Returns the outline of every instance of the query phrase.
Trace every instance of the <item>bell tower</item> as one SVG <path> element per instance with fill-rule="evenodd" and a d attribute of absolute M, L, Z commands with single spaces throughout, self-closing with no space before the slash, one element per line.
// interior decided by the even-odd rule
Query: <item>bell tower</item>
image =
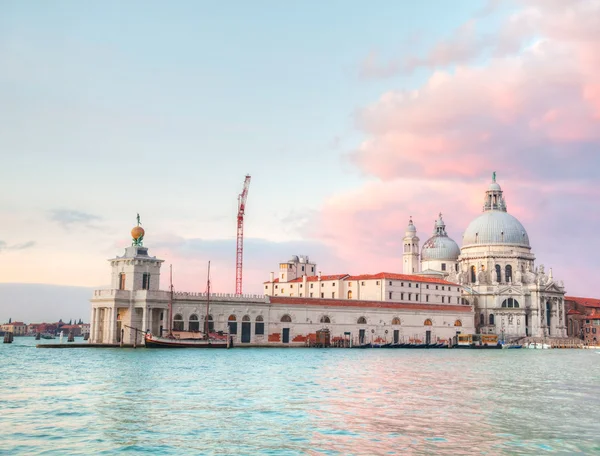
<path fill-rule="evenodd" d="M 416 234 L 416 228 L 414 225 L 411 216 L 403 241 L 403 274 L 415 274 L 420 272 L 419 261 L 419 239 Z"/>

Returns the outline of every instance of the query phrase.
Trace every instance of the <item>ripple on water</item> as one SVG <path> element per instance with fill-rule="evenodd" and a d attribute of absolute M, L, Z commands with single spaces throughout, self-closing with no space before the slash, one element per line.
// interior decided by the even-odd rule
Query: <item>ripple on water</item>
<path fill-rule="evenodd" d="M 118 452 L 137 454 L 312 454 L 316 455 L 359 454 L 589 454 L 600 451 L 596 418 L 600 400 L 596 392 L 600 377 L 599 358 L 588 351 L 532 351 L 386 350 L 318 350 L 246 349 L 221 352 L 115 349 L 39 350 L 32 347 L 34 340 L 19 338 L 13 344 L 0 346 L 0 365 L 4 366 L 0 382 L 0 454 L 114 454 Z"/>

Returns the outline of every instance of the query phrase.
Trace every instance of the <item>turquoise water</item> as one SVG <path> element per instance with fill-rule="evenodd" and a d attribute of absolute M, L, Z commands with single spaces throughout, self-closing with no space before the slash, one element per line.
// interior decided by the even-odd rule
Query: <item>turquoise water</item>
<path fill-rule="evenodd" d="M 35 349 L 33 338 L 16 338 L 12 345 L 0 345 L 0 454 L 112 454 L 116 453 L 248 455 L 267 454 L 384 454 L 590 454 L 600 452 L 600 355 L 590 350 L 497 350 L 483 351 L 455 350 L 242 349 L 224 351 L 120 349 Z"/>

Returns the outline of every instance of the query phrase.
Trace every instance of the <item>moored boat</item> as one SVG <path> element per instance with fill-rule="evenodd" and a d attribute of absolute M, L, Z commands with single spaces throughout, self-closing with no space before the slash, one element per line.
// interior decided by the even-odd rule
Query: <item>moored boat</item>
<path fill-rule="evenodd" d="M 153 335 L 150 333 L 145 334 L 145 344 L 146 348 L 200 348 L 213 349 L 222 348 L 226 349 L 231 347 L 230 339 L 228 335 L 224 335 L 223 338 L 217 338 L 213 337 L 193 339 L 179 339 L 172 337 L 162 337 Z"/>
<path fill-rule="evenodd" d="M 459 334 L 457 338 L 457 343 L 453 348 L 468 349 L 502 349 L 502 344 L 498 340 L 498 336 L 492 334 L 488 335 L 484 334 Z"/>
<path fill-rule="evenodd" d="M 200 334 L 198 338 L 188 338 L 182 339 L 173 334 L 171 326 L 173 293 L 172 269 L 170 275 L 170 285 L 169 316 L 169 327 L 167 337 L 158 336 L 148 332 L 144 336 L 145 348 L 203 348 L 207 349 L 228 348 L 232 347 L 232 340 L 228 333 L 210 333 L 208 318 L 210 299 L 210 261 L 208 267 L 207 290 L 207 301 L 205 325 L 204 332 Z"/>

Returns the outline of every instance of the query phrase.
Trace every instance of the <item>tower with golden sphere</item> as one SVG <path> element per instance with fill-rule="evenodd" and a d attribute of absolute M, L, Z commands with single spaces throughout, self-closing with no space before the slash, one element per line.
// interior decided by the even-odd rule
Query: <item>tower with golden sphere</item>
<path fill-rule="evenodd" d="M 137 218 L 137 225 L 131 230 L 132 242 L 132 246 L 125 248 L 125 255 L 110 260 L 112 268 L 112 288 L 116 290 L 126 290 L 130 291 L 143 290 L 159 290 L 160 274 L 160 267 L 163 260 L 148 256 L 148 248 L 143 246 L 143 240 L 145 235 L 145 231 L 141 226 L 140 217 L 138 213 Z"/>

